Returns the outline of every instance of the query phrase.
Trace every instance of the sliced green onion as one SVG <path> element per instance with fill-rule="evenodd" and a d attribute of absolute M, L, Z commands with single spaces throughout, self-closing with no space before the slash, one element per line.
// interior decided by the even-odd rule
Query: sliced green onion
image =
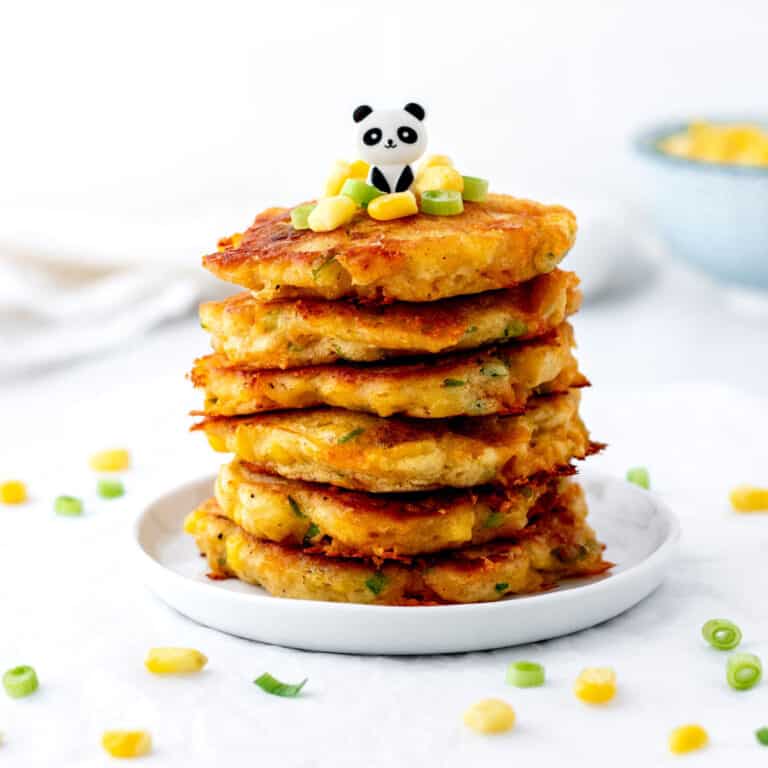
<path fill-rule="evenodd" d="M 38 689 L 39 685 L 37 676 L 35 670 L 30 666 L 26 665 L 22 665 L 13 668 L 5 672 L 3 676 L 3 685 L 8 696 L 15 698 L 21 698 L 30 695 Z"/>
<path fill-rule="evenodd" d="M 458 387 L 466 385 L 466 381 L 458 379 L 452 378 L 447 378 L 443 380 L 442 387 Z"/>
<path fill-rule="evenodd" d="M 486 200 L 488 191 L 489 184 L 488 180 L 482 178 L 469 176 L 463 176 L 464 187 L 462 194 L 464 200 L 474 202 L 482 202 Z"/>
<path fill-rule="evenodd" d="M 253 682 L 267 693 L 278 696 L 292 698 L 297 697 L 300 692 L 307 682 L 306 677 L 300 684 L 289 684 L 281 682 L 268 673 L 264 673 Z"/>
<path fill-rule="evenodd" d="M 505 591 L 509 588 L 509 584 L 506 582 L 501 582 L 496 584 L 495 585 L 495 591 L 499 593 L 503 593 Z"/>
<path fill-rule="evenodd" d="M 628 469 L 626 476 L 626 480 L 648 490 L 650 489 L 650 476 L 647 468 L 643 467 L 636 467 Z"/>
<path fill-rule="evenodd" d="M 382 572 L 377 572 L 365 582 L 367 588 L 375 595 L 379 595 L 388 580 Z"/>
<path fill-rule="evenodd" d="M 309 526 L 304 536 L 303 541 L 303 546 L 309 546 L 313 538 L 314 538 L 319 534 L 320 530 L 318 526 L 313 522 Z"/>
<path fill-rule="evenodd" d="M 348 442 L 360 436 L 365 432 L 365 428 L 356 428 L 338 439 L 338 444 L 343 444 Z"/>
<path fill-rule="evenodd" d="M 480 368 L 480 373 L 485 376 L 493 378 L 505 376 L 508 372 L 507 367 L 500 361 L 492 361 L 492 362 Z"/>
<path fill-rule="evenodd" d="M 499 527 L 503 524 L 504 520 L 504 516 L 501 512 L 497 511 L 492 511 L 484 521 L 483 526 L 485 528 L 495 528 Z"/>
<path fill-rule="evenodd" d="M 520 336 L 528 332 L 528 328 L 525 322 L 516 319 L 511 321 L 505 326 L 503 334 L 505 338 L 512 338 Z"/>
<path fill-rule="evenodd" d="M 456 215 L 462 213 L 464 209 L 461 193 L 453 190 L 428 190 L 421 193 L 421 211 L 426 214 L 439 216 Z"/>
<path fill-rule="evenodd" d="M 63 495 L 56 498 L 54 504 L 54 509 L 56 514 L 68 516 L 77 516 L 83 514 L 83 504 L 81 499 L 71 496 Z"/>
<path fill-rule="evenodd" d="M 107 499 L 119 498 L 124 495 L 125 491 L 124 486 L 121 480 L 117 479 L 102 478 L 98 480 L 97 491 L 100 497 Z"/>
<path fill-rule="evenodd" d="M 739 645 L 742 638 L 742 634 L 738 626 L 729 620 L 721 619 L 711 619 L 704 624 L 701 631 L 704 639 L 713 647 L 719 650 L 731 650 Z"/>
<path fill-rule="evenodd" d="M 308 219 L 310 214 L 315 207 L 315 204 L 305 204 L 292 209 L 290 213 L 291 223 L 294 229 L 301 230 L 309 229 Z"/>
<path fill-rule="evenodd" d="M 328 266 L 336 261 L 335 256 L 330 256 L 320 263 L 318 267 L 312 269 L 312 273 L 313 279 L 316 282 L 321 271 Z"/>
<path fill-rule="evenodd" d="M 764 746 L 768 746 L 768 727 L 760 727 L 755 733 L 756 738 L 759 743 Z"/>
<path fill-rule="evenodd" d="M 293 497 L 289 495 L 287 498 L 291 509 L 294 515 L 299 518 L 304 518 L 306 517 L 297 501 Z"/>
<path fill-rule="evenodd" d="M 530 687 L 537 687 L 543 685 L 545 681 L 545 674 L 544 667 L 538 663 L 527 661 L 517 661 L 509 664 L 506 674 L 506 683 L 510 685 L 523 688 Z"/>
<path fill-rule="evenodd" d="M 760 659 L 755 654 L 739 653 L 735 653 L 728 658 L 726 668 L 726 675 L 729 685 L 736 690 L 746 690 L 750 689 L 759 683 L 762 678 L 762 665 Z"/>
<path fill-rule="evenodd" d="M 367 183 L 364 180 L 351 178 L 346 180 L 341 189 L 341 194 L 349 197 L 359 206 L 365 207 L 375 198 L 383 194 L 381 190 Z"/>

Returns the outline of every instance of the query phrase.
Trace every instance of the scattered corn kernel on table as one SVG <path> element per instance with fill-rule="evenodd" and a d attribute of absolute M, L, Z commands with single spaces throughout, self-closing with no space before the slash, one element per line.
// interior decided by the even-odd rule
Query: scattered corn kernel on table
<path fill-rule="evenodd" d="M 0 385 L 0 478 L 25 481 L 29 499 L 20 505 L 0 505 L 0 598 L 4 619 L 0 645 L 0 671 L 28 663 L 37 671 L 39 689 L 22 700 L 0 694 L 0 760 L 3 766 L 105 766 L 111 759 L 101 749 L 102 734 L 115 730 L 148 730 L 153 743 L 145 765 L 194 767 L 227 764 L 246 759 L 283 766 L 369 766 L 564 765 L 581 755 L 593 766 L 674 764 L 667 741 L 674 728 L 693 723 L 706 728 L 710 744 L 694 757 L 698 765 L 759 765 L 768 758 L 754 731 L 768 724 L 768 682 L 747 691 L 733 691 L 726 682 L 726 652 L 711 649 L 701 638 L 701 624 L 716 617 L 732 619 L 744 634 L 738 650 L 768 658 L 767 590 L 768 514 L 736 514 L 727 502 L 730 488 L 743 482 L 768 485 L 768 320 L 730 313 L 718 288 L 673 266 L 658 274 L 653 290 L 586 306 L 575 322 L 584 342 L 578 353 L 601 390 L 598 398 L 585 393 L 585 408 L 595 436 L 612 444 L 596 468 L 621 476 L 632 466 L 647 466 L 653 487 L 682 518 L 683 538 L 680 559 L 664 586 L 635 609 L 595 629 L 532 646 L 457 656 L 386 658 L 315 654 L 255 644 L 195 625 L 154 599 L 137 580 L 128 554 L 130 525 L 144 499 L 211 469 L 205 441 L 187 434 L 187 411 L 198 404 L 182 373 L 203 339 L 194 319 L 167 328 L 104 359 Z M 186 677 L 157 677 L 144 668 L 148 649 L 160 646 L 195 647 L 209 658 L 203 671 Z M 132 468 L 114 473 L 126 491 L 113 499 L 97 492 L 98 474 L 88 460 L 98 449 L 129 448 Z M 586 667 L 613 667 L 617 694 L 603 706 L 587 706 L 572 693 L 577 675 Z M 500 710 L 508 733 L 482 735 L 464 725 L 464 712 L 484 699 L 502 699 L 515 711 Z M 514 660 L 538 661 L 547 672 L 544 686 L 517 689 L 505 683 L 506 667 Z M 253 681 L 267 671 L 283 682 L 309 681 L 294 699 L 267 695 Z M 83 500 L 82 515 L 55 515 L 54 500 L 65 495 Z M 676 734 L 681 743 L 700 743 L 700 733 L 688 730 Z"/>

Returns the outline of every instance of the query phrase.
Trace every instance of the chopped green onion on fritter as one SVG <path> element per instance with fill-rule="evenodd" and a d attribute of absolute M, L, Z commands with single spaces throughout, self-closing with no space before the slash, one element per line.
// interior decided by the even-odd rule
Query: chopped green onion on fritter
<path fill-rule="evenodd" d="M 482 202 L 486 200 L 488 191 L 489 184 L 487 180 L 478 177 L 466 176 L 462 176 L 464 184 L 462 195 L 464 200 L 472 202 Z"/>

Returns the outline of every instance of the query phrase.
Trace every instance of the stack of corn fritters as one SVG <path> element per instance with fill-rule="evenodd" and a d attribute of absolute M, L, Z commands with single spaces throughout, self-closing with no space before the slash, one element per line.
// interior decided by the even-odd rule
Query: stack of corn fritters
<path fill-rule="evenodd" d="M 250 291 L 201 306 L 202 325 L 212 336 L 214 354 L 195 361 L 192 382 L 206 392 L 204 418 L 199 424 L 215 450 L 236 455 L 219 473 L 214 496 L 188 517 L 186 524 L 215 577 L 233 576 L 285 597 L 379 604 L 461 603 L 486 601 L 547 588 L 564 577 L 599 573 L 608 567 L 587 518 L 583 491 L 570 478 L 573 462 L 596 449 L 579 416 L 579 388 L 587 384 L 572 354 L 573 332 L 566 319 L 579 307 L 578 278 L 555 268 L 575 240 L 576 222 L 570 210 L 492 194 L 484 203 L 467 203 L 463 213 L 452 217 L 420 215 L 377 223 L 362 213 L 347 226 L 325 234 L 292 229 L 288 209 L 267 209 L 243 235 L 225 241 L 203 264 L 216 275 Z"/>

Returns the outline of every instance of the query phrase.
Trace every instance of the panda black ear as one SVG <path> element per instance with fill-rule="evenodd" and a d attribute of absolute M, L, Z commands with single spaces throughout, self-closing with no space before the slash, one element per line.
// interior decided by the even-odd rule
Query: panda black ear
<path fill-rule="evenodd" d="M 356 124 L 360 122 L 373 112 L 373 110 L 370 106 L 366 105 L 360 105 L 354 110 L 353 115 L 353 119 Z"/>
<path fill-rule="evenodd" d="M 412 102 L 405 105 L 404 110 L 420 121 L 423 121 L 425 117 L 425 112 L 424 108 L 420 105 Z"/>

